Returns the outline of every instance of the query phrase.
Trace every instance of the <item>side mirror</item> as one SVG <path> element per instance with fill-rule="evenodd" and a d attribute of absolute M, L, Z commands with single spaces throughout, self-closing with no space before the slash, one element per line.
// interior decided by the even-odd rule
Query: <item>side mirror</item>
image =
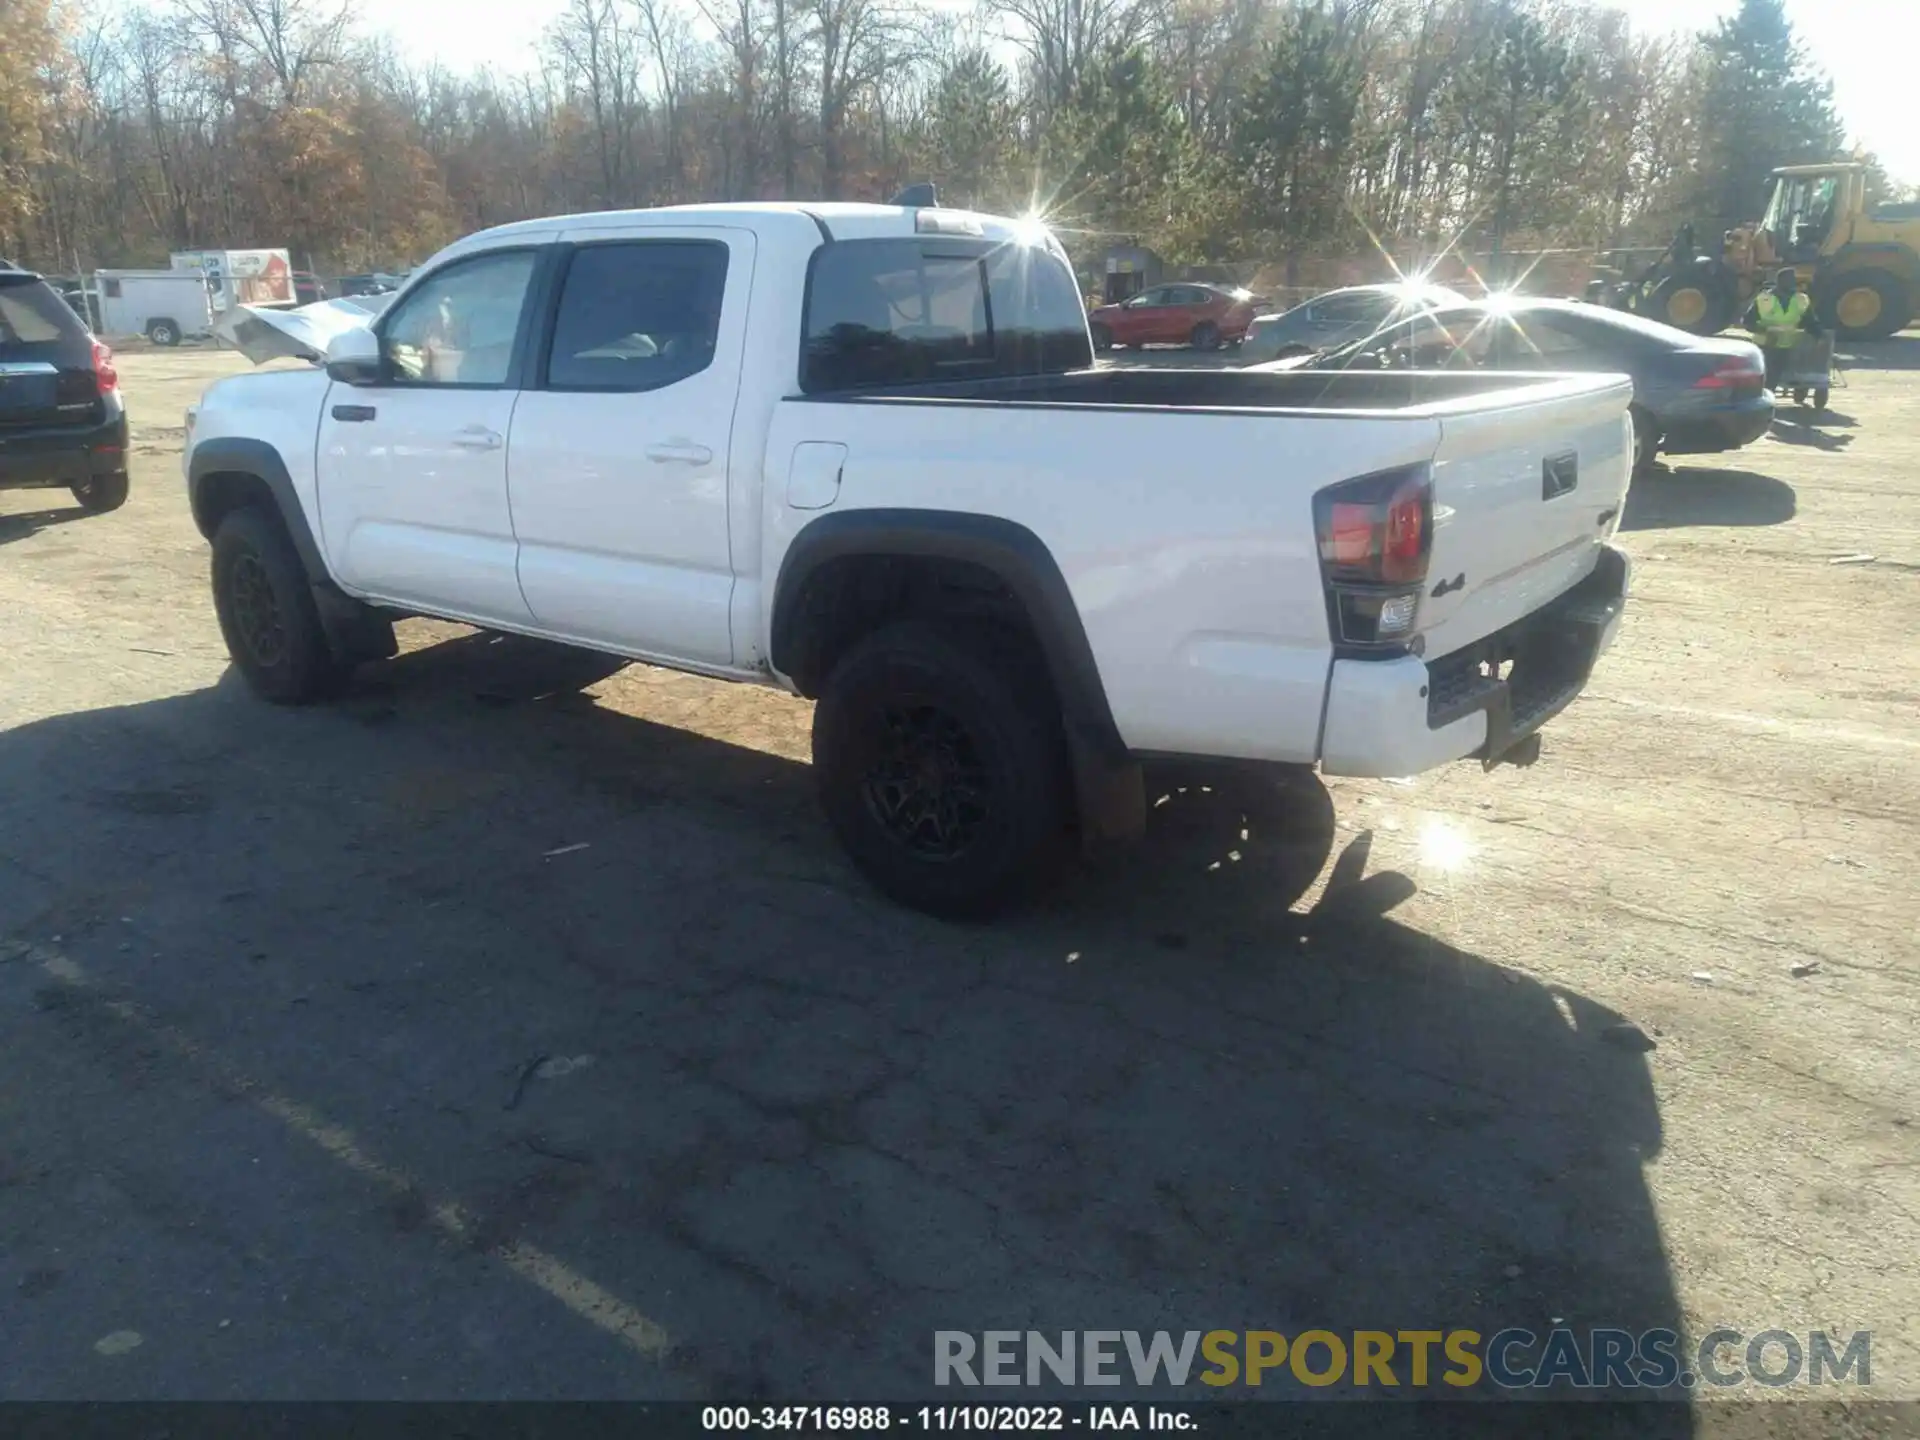
<path fill-rule="evenodd" d="M 379 338 L 365 326 L 355 326 L 338 333 L 329 340 L 326 349 L 326 369 L 330 378 L 341 383 L 352 385 L 368 385 L 378 383 L 383 377 L 384 368 Z"/>

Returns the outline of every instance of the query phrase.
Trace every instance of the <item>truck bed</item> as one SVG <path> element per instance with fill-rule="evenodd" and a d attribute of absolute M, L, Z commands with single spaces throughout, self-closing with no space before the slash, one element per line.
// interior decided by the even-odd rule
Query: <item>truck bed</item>
<path fill-rule="evenodd" d="M 1411 466 L 1430 466 L 1433 484 L 1432 580 L 1420 602 L 1418 637 L 1429 660 L 1474 644 L 1543 606 L 1590 574 L 1618 520 L 1631 466 L 1626 376 L 1399 372 L 1336 373 L 1094 369 L 1055 376 L 985 379 L 786 399 L 768 436 L 762 562 L 768 572 L 818 510 L 787 503 L 796 455 L 836 455 L 830 502 L 839 512 L 904 506 L 1000 517 L 1026 528 L 1059 564 L 1126 743 L 1136 751 L 1312 763 L 1322 752 L 1322 716 L 1334 655 L 1315 527 L 1314 495 L 1329 485 Z"/>

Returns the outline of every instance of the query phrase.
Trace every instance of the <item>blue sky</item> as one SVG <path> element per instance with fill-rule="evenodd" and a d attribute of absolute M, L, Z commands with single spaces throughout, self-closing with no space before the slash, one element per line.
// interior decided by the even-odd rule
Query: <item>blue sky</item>
<path fill-rule="evenodd" d="M 1920 37 L 1920 0 L 1787 0 L 1787 11 L 1811 57 L 1835 81 L 1837 102 L 1855 141 L 1875 150 L 1894 177 L 1920 184 L 1920 105 L 1914 98 L 1912 43 Z M 524 67 L 533 43 L 563 0 L 521 0 L 477 10 L 470 0 L 381 0 L 376 26 L 393 34 L 407 54 L 423 61 L 436 59 L 455 70 L 487 65 L 509 71 Z M 1735 8 L 1738 0 L 1612 0 L 1616 7 L 1627 12 L 1636 28 L 1651 33 L 1704 29 Z"/>

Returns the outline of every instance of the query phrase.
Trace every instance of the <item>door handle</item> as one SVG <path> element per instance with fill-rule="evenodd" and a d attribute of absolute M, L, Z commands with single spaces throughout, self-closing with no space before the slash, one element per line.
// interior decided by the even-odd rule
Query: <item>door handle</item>
<path fill-rule="evenodd" d="M 645 451 L 647 458 L 657 463 L 679 463 L 702 465 L 709 463 L 714 456 L 708 447 L 688 442 L 677 441 L 648 446 Z"/>
<path fill-rule="evenodd" d="M 372 406 L 345 404 L 339 404 L 332 407 L 331 413 L 334 420 L 346 423 L 357 423 L 370 422 L 376 418 L 376 408 Z"/>
<path fill-rule="evenodd" d="M 453 445 L 458 448 L 479 451 L 490 451 L 500 448 L 504 440 L 500 434 L 482 426 L 472 426 L 455 433 L 452 439 Z"/>

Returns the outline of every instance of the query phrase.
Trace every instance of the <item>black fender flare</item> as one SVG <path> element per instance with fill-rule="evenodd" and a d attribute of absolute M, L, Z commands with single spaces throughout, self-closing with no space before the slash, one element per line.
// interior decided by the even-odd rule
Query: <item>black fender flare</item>
<path fill-rule="evenodd" d="M 279 451 L 265 441 L 243 437 L 215 437 L 195 446 L 188 465 L 188 486 L 190 506 L 196 526 L 204 538 L 211 540 L 221 517 L 209 478 L 223 473 L 251 476 L 266 486 L 311 583 L 331 583 L 322 554 Z"/>
<path fill-rule="evenodd" d="M 772 667 L 807 689 L 825 677 L 795 674 L 790 667 L 803 664 L 800 633 L 808 584 L 828 563 L 855 556 L 946 559 L 975 564 L 1000 580 L 1025 611 L 1052 679 L 1073 764 L 1084 833 L 1089 840 L 1137 834 L 1144 825 L 1144 790 L 1139 767 L 1118 732 L 1081 616 L 1059 566 L 1044 542 L 1027 527 L 1002 517 L 942 510 L 885 508 L 831 512 L 812 521 L 799 532 L 785 554 L 773 593 L 769 656 Z"/>
<path fill-rule="evenodd" d="M 389 658 L 398 650 L 390 619 L 340 589 L 333 580 L 282 456 L 271 444 L 253 437 L 214 437 L 195 446 L 188 463 L 188 496 L 196 527 L 210 541 L 226 511 L 220 504 L 213 477 L 238 474 L 259 481 L 266 491 L 304 569 L 329 644 L 342 659 L 357 661 Z"/>

